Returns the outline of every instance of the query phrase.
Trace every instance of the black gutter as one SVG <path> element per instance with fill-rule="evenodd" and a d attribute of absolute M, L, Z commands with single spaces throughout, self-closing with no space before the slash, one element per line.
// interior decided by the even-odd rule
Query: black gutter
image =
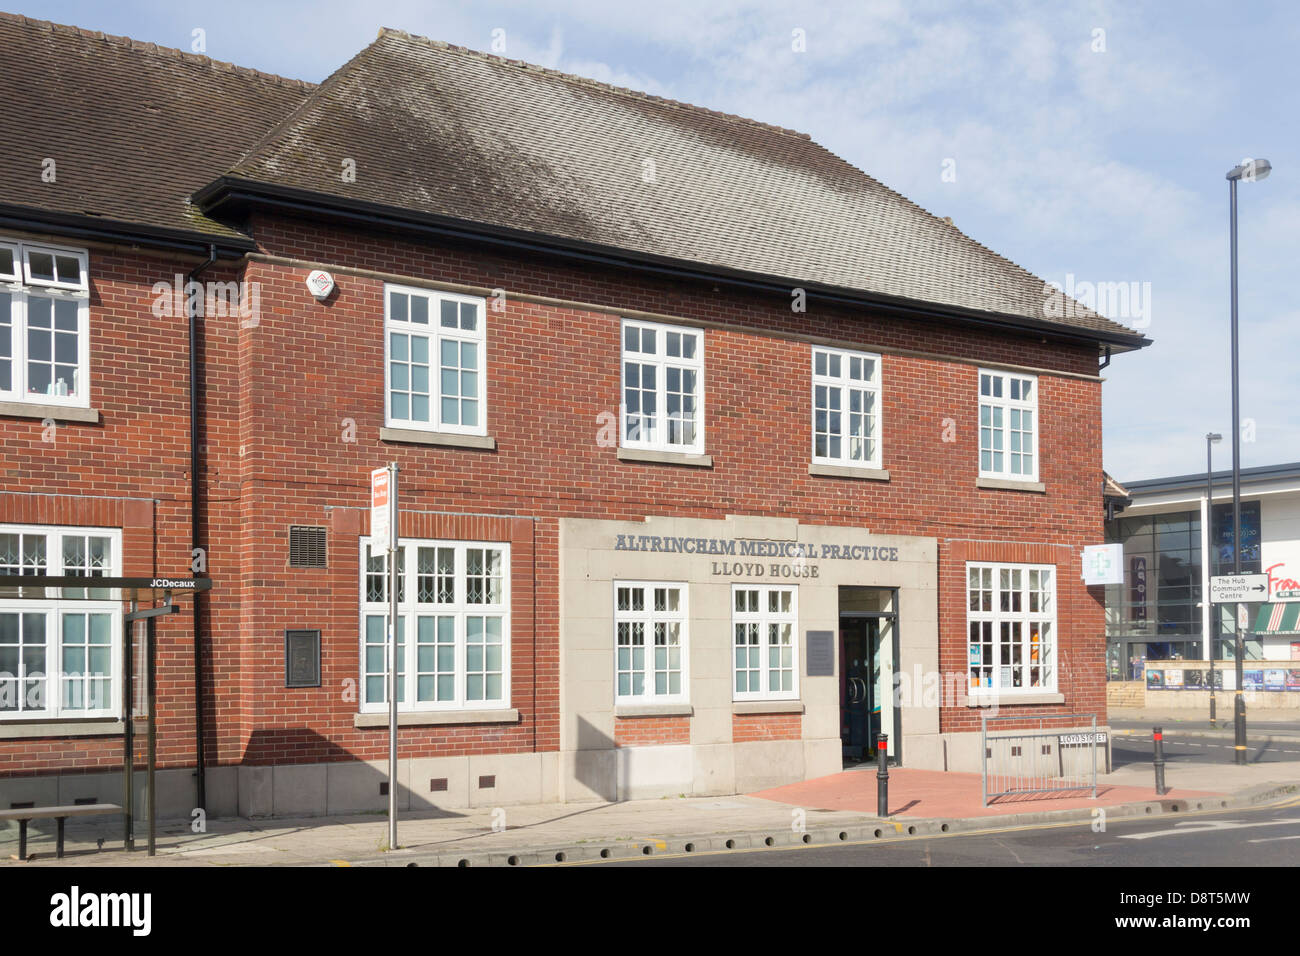
<path fill-rule="evenodd" d="M 199 546 L 199 457 L 198 424 L 199 380 L 197 317 L 204 301 L 203 296 L 188 296 L 189 284 L 218 260 L 217 248 L 214 244 L 209 246 L 208 259 L 190 272 L 186 279 L 186 287 L 180 291 L 187 299 L 189 354 L 189 433 L 190 455 L 190 534 L 192 563 Z M 194 686 L 195 704 L 196 776 L 196 807 L 206 812 L 205 749 L 204 738 L 204 684 L 202 668 L 201 603 L 200 592 L 195 592 L 193 614 Z M 202 573 L 207 574 L 207 554 L 203 556 Z"/>
<path fill-rule="evenodd" d="M 244 236 L 215 236 L 81 215 L 54 212 L 0 204 L 0 228 L 39 233 L 54 233 L 64 237 L 164 250 L 194 255 L 207 255 L 213 246 L 217 247 L 222 258 L 235 259 L 257 248 L 254 241 Z"/>
<path fill-rule="evenodd" d="M 1153 343 L 1137 333 L 1123 333 L 1064 326 L 1049 321 L 942 305 L 877 294 L 848 292 L 836 287 L 696 263 L 574 240 L 418 213 L 364 200 L 350 200 L 304 190 L 221 177 L 193 195 L 193 201 L 210 217 L 223 206 L 258 204 L 288 209 L 318 220 L 325 217 L 387 229 L 425 234 L 504 247 L 525 252 L 564 257 L 614 267 L 789 295 L 791 288 L 804 288 L 808 294 L 835 303 L 902 313 L 910 316 L 1037 334 L 1067 341 L 1097 345 L 1111 344 L 1126 350 L 1139 349 Z"/>

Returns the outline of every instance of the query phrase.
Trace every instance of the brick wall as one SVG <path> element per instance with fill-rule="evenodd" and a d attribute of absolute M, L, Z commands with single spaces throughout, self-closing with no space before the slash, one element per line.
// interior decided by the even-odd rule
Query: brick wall
<path fill-rule="evenodd" d="M 797 740 L 802 738 L 802 716 L 798 714 L 736 715 L 732 719 L 732 738 L 735 743 L 758 741 Z"/>
<path fill-rule="evenodd" d="M 370 468 L 399 462 L 403 508 L 426 512 L 404 534 L 489 536 L 513 544 L 512 704 L 521 711 L 518 724 L 402 728 L 402 747 L 412 756 L 552 750 L 558 743 L 558 524 L 561 516 L 628 519 L 656 513 L 717 519 L 728 514 L 778 514 L 814 523 L 940 538 L 942 667 L 964 670 L 963 541 L 978 539 L 1049 548 L 1057 564 L 1063 687 L 1072 710 L 1100 707 L 1103 643 L 1099 601 L 1077 582 L 1077 547 L 1100 540 L 1100 382 L 1067 376 L 1040 375 L 1040 456 L 1045 495 L 977 489 L 977 367 L 926 356 L 885 354 L 881 424 L 887 484 L 808 476 L 810 345 L 783 335 L 817 335 L 862 347 L 957 355 L 1092 375 L 1096 349 L 810 302 L 808 314 L 792 315 L 787 297 L 479 250 L 454 241 L 422 244 L 299 220 L 258 216 L 251 223 L 263 251 L 335 270 L 339 289 L 321 304 L 302 285 L 308 269 L 263 259 L 203 276 L 260 283 L 257 321 L 207 316 L 202 323 L 202 531 L 214 584 L 204 617 L 210 762 L 302 762 L 382 755 L 386 732 L 353 727 L 356 704 L 342 697 L 342 682 L 358 677 L 358 550 Z M 176 575 L 189 570 L 186 320 L 153 315 L 153 283 L 188 271 L 195 263 L 132 252 L 91 249 L 92 405 L 103 412 L 101 425 L 59 425 L 54 443 L 43 442 L 40 421 L 4 418 L 0 488 L 35 493 L 21 520 L 58 523 L 64 494 L 149 501 L 152 543 L 131 545 L 130 567 Z M 495 452 L 380 442 L 383 420 L 383 280 L 347 271 L 365 269 L 504 290 L 504 312 L 487 310 L 488 432 L 498 440 Z M 596 439 L 620 400 L 619 309 L 640 309 L 714 323 L 705 336 L 704 425 L 711 470 L 623 462 Z M 192 635 L 187 612 L 160 622 L 160 765 L 193 762 Z M 100 765 L 116 741 L 52 740 L 4 742 L 5 770 Z M 323 681 L 320 689 L 283 688 L 283 630 L 292 626 L 322 629 Z M 322 572 L 287 568 L 287 528 L 294 523 L 329 527 L 330 567 Z M 689 739 L 689 721 L 637 718 L 619 734 Z M 737 735 L 799 735 L 789 717 L 736 720 Z M 944 713 L 944 730 L 970 727 L 965 710 Z M 528 301 L 522 294 L 596 304 L 581 306 Z M 482 522 L 434 511 L 498 516 Z"/>
<path fill-rule="evenodd" d="M 615 746 L 620 747 L 649 746 L 653 745 L 690 744 L 690 717 L 685 716 L 663 717 L 648 717 L 615 717 Z"/>

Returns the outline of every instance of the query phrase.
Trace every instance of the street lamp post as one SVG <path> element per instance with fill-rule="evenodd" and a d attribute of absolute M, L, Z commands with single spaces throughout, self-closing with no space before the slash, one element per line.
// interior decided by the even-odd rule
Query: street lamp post
<path fill-rule="evenodd" d="M 1215 433 L 1207 433 L 1207 478 L 1205 526 L 1207 549 L 1203 559 L 1207 562 L 1208 578 L 1214 574 L 1213 557 L 1212 515 L 1213 503 L 1212 454 L 1212 445 L 1221 441 L 1222 435 Z M 1205 628 L 1204 642 L 1209 662 L 1209 710 L 1211 727 L 1216 727 L 1215 667 L 1214 608 L 1209 602 L 1208 592 L 1203 595 L 1203 602 L 1208 610 L 1204 616 Z"/>
<path fill-rule="evenodd" d="M 1240 419 L 1239 394 L 1238 303 L 1237 234 L 1237 181 L 1253 182 L 1264 179 L 1271 171 L 1271 164 L 1265 159 L 1248 159 L 1228 172 L 1226 176 L 1230 186 L 1231 330 L 1231 367 L 1233 450 L 1232 478 L 1234 575 L 1241 575 L 1240 506 Z M 1235 762 L 1243 766 L 1247 761 L 1245 701 L 1242 688 L 1243 676 L 1244 640 L 1240 617 L 1240 605 L 1234 604 L 1235 651 L 1234 740 Z"/>

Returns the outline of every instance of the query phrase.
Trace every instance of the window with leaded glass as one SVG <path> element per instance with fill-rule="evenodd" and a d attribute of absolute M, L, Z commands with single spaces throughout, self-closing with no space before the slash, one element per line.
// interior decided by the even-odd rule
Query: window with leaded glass
<path fill-rule="evenodd" d="M 798 698 L 797 589 L 790 587 L 761 587 L 735 584 L 732 591 L 733 673 L 733 696 L 734 700 L 794 699 Z"/>
<path fill-rule="evenodd" d="M 509 704 L 509 545 L 501 543 L 434 541 L 405 538 L 398 552 L 398 708 L 405 711 L 508 708 Z M 388 603 L 385 553 L 371 554 L 368 539 L 361 542 L 363 712 L 387 710 Z"/>
<path fill-rule="evenodd" d="M 1056 690 L 1055 650 L 1056 646 L 1055 571 L 1053 566 L 994 564 L 967 564 L 968 686 L 972 694 L 1010 694 Z"/>
<path fill-rule="evenodd" d="M 122 604 L 112 601 L 109 589 L 62 589 L 56 598 L 32 600 L 0 599 L 0 718 L 20 719 L 119 716 Z M 120 574 L 120 532 L 114 529 L 95 529 L 42 526 L 0 526 L 0 574 L 44 575 L 79 577 L 108 577 Z"/>
<path fill-rule="evenodd" d="M 687 699 L 684 651 L 688 618 L 686 586 L 679 583 L 615 582 L 615 699 L 624 702 L 643 700 L 660 702 Z"/>

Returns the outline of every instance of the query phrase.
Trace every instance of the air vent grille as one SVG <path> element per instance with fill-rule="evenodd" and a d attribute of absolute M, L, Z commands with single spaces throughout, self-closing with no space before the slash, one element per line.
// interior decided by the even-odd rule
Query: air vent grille
<path fill-rule="evenodd" d="M 322 527 L 300 526 L 290 526 L 290 566 L 300 568 L 325 568 L 327 564 L 326 543 L 326 529 Z"/>

